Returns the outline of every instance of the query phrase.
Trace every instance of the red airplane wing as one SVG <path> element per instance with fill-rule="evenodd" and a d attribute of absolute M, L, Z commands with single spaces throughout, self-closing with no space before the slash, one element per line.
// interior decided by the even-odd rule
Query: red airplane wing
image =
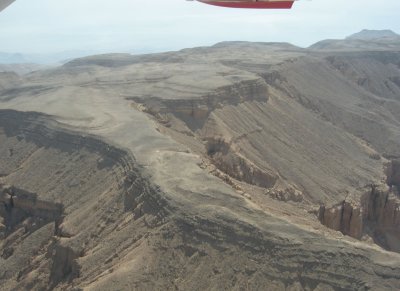
<path fill-rule="evenodd" d="M 197 0 L 200 2 L 211 5 L 224 7 L 235 8 L 241 8 L 262 9 L 290 9 L 295 1 L 293 0 L 257 0 L 259 1 L 253 0 Z"/>

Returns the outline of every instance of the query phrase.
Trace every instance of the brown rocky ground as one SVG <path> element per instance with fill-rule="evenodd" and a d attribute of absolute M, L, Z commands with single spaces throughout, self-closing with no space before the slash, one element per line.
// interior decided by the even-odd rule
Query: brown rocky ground
<path fill-rule="evenodd" d="M 303 49 L 288 44 L 235 42 L 162 54 L 135 56 L 120 54 L 96 56 L 75 60 L 61 67 L 36 72 L 20 77 L 11 73 L 1 73 L 0 82 L 0 282 L 3 289 L 70 290 L 394 290 L 400 289 L 400 202 L 399 198 L 400 174 L 400 54 L 395 37 L 367 38 L 362 34 L 349 39 Z"/>

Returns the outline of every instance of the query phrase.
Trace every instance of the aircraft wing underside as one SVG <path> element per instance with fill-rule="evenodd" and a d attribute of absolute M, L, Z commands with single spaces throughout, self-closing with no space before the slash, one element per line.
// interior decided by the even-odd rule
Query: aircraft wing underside
<path fill-rule="evenodd" d="M 196 0 L 198 1 L 207 4 L 224 7 L 235 8 L 242 8 L 263 9 L 290 9 L 292 6 L 295 0 Z"/>
<path fill-rule="evenodd" d="M 235 8 L 242 8 L 265 9 L 290 9 L 296 0 L 196 0 L 196 1 L 211 5 L 224 7 Z M 4 10 L 7 7 L 16 0 L 0 0 L 0 11 Z"/>
<path fill-rule="evenodd" d="M 0 11 L 4 10 L 5 8 L 15 1 L 16 0 L 0 0 Z"/>

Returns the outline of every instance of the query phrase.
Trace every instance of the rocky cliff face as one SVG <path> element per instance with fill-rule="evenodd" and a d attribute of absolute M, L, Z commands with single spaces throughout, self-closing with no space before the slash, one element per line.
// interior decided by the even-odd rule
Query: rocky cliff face
<path fill-rule="evenodd" d="M 7 289 L 44 288 L 49 290 L 63 285 L 68 286 L 89 268 L 98 268 L 98 274 L 108 266 L 100 263 L 107 260 L 113 252 L 104 250 L 93 257 L 90 253 L 99 241 L 106 242 L 105 237 L 99 237 L 100 232 L 108 232 L 112 241 L 112 232 L 117 227 L 121 228 L 130 221 L 145 220 L 149 228 L 162 224 L 167 213 L 162 208 L 163 199 L 151 195 L 158 192 L 134 169 L 134 163 L 123 151 L 92 137 L 86 137 L 61 128 L 55 129 L 56 123 L 47 121 L 46 116 L 30 113 L 23 113 L 7 110 L 0 113 L 0 168 L 2 184 L 0 190 L 0 270 L 0 281 L 2 286 Z M 120 242 L 108 243 L 111 249 L 124 244 Z M 144 234 L 137 227 L 135 237 L 141 238 Z M 32 276 L 36 277 L 37 281 L 31 281 Z M 86 263 L 80 262 L 84 256 Z M 119 194 L 109 196 L 110 192 Z M 11 183 L 15 186 L 6 186 Z"/>
<path fill-rule="evenodd" d="M 390 190 L 373 185 L 361 198 L 359 201 L 346 200 L 338 204 L 331 207 L 321 206 L 319 212 L 319 218 L 321 223 L 334 230 L 340 231 L 344 234 L 361 240 L 365 234 L 370 237 L 379 245 L 391 251 L 400 252 L 400 237 L 399 233 L 400 229 L 400 201 L 397 188 L 395 187 Z"/>
<path fill-rule="evenodd" d="M 211 139 L 207 141 L 207 154 L 210 158 L 212 163 L 220 170 L 235 179 L 254 185 L 264 188 L 272 188 L 275 184 L 278 178 L 274 173 L 263 170 L 258 167 L 239 153 L 239 149 L 235 149 L 233 145 L 223 140 L 213 140 Z"/>
<path fill-rule="evenodd" d="M 335 290 L 396 290 L 400 288 L 399 254 L 387 250 L 398 251 L 398 174 L 400 105 L 397 93 L 398 51 L 320 51 L 300 49 L 290 45 L 235 42 L 171 53 L 144 56 L 106 55 L 79 59 L 64 66 L 20 77 L 18 82 L 0 90 L 0 143 L 0 184 L 13 186 L 3 188 L 0 218 L 0 284 L 4 290 L 32 289 L 145 290 L 263 290 Z M 390 186 L 364 188 L 386 181 Z"/>
<path fill-rule="evenodd" d="M 367 255 L 354 249 L 345 252 L 336 250 L 346 246 L 330 239 L 321 244 L 321 237 L 297 228 L 257 210 L 248 208 L 243 199 L 236 211 L 241 211 L 241 216 L 210 216 L 205 209 L 198 213 L 190 207 L 179 208 L 180 203 L 166 200 L 159 189 L 144 177 L 145 173 L 138 171 L 133 160 L 122 151 L 93 138 L 68 131 L 55 122 L 42 115 L 3 110 L 0 120 L 1 136 L 2 180 L 17 186 L 3 188 L 2 200 L 8 206 L 27 210 L 27 217 L 7 232 L 1 241 L 0 265 L 3 272 L 0 277 L 1 284 L 5 289 L 44 288 L 65 289 L 89 287 L 96 289 L 109 290 L 116 286 L 114 282 L 128 282 L 137 288 L 168 289 L 178 285 L 185 289 L 200 289 L 221 288 L 228 285 L 234 288 L 245 288 L 259 289 L 267 285 L 279 290 L 291 289 L 316 290 L 334 288 L 357 289 L 375 285 L 381 276 L 396 278 L 396 269 L 378 266 L 379 274 L 369 272 L 371 262 Z M 58 224 L 51 220 L 61 205 L 46 202 L 52 198 L 64 205 L 63 219 Z M 220 195 L 224 205 L 232 199 L 240 199 L 230 194 L 213 190 L 211 200 Z M 27 232 L 26 223 L 35 217 L 50 219 Z M 256 224 L 237 220 L 244 215 L 251 215 L 245 220 L 262 215 Z M 326 272 L 326 267 L 332 265 L 332 260 L 342 267 Z M 350 271 L 363 280 L 356 281 L 347 275 Z M 346 262 L 347 256 L 353 256 L 360 263 Z M 19 198 L 22 203 L 11 202 L 11 197 Z M 223 253 L 232 251 L 235 255 L 229 256 Z M 164 278 L 177 278 L 173 283 Z M 214 278 L 211 280 L 200 280 L 204 277 Z M 396 279 L 392 279 L 392 285 L 396 287 Z M 305 261 L 310 267 L 304 268 Z M 37 179 L 37 174 L 41 175 L 42 179 Z M 144 278 L 154 278 L 150 282 Z M 316 241 L 320 242 L 310 248 Z"/>
<path fill-rule="evenodd" d="M 31 232 L 52 221 L 54 222 L 56 228 L 61 223 L 63 210 L 63 206 L 58 203 L 43 201 L 37 199 L 37 194 L 28 192 L 14 187 L 0 185 L 0 217 L 2 217 L 3 225 L 2 227 L 4 231 L 0 235 L 1 237 L 5 237 L 23 224 L 26 232 Z"/>
<path fill-rule="evenodd" d="M 387 184 L 390 186 L 396 186 L 398 190 L 400 187 L 400 160 L 398 159 L 393 159 L 389 164 L 386 171 L 387 179 Z"/>
<path fill-rule="evenodd" d="M 400 85 L 399 68 L 396 64 L 400 64 L 400 55 L 396 52 L 367 52 L 363 53 L 344 54 L 337 56 L 331 56 L 327 57 L 327 61 L 336 69 L 342 73 L 349 81 L 353 82 L 367 91 L 372 93 L 375 95 L 389 99 L 399 99 L 400 93 Z"/>
<path fill-rule="evenodd" d="M 231 85 L 218 88 L 214 91 L 197 97 L 192 99 L 184 99 L 180 98 L 174 99 L 166 99 L 154 97 L 150 98 L 146 97 L 128 97 L 128 100 L 133 100 L 139 105 L 140 109 L 154 116 L 160 122 L 167 126 L 171 126 L 171 114 L 176 118 L 183 121 L 190 130 L 195 131 L 202 127 L 204 123 L 213 111 L 226 105 L 237 105 L 247 101 L 259 101 L 266 102 L 268 99 L 268 88 L 264 81 L 260 78 L 255 78 L 251 80 L 238 81 Z"/>

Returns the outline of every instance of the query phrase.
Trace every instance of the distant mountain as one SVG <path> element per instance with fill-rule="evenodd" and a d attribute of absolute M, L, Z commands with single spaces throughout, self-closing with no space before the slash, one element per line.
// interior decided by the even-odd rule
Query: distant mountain
<path fill-rule="evenodd" d="M 366 30 L 366 29 L 359 32 L 349 36 L 345 39 L 352 40 L 352 39 L 357 40 L 362 40 L 366 41 L 373 40 L 382 40 L 386 39 L 387 40 L 400 39 L 400 35 L 399 35 L 394 32 L 390 30 Z"/>
<path fill-rule="evenodd" d="M 397 34 L 390 30 L 363 30 L 342 40 L 330 39 L 321 41 L 316 43 L 309 47 L 310 49 L 315 50 L 332 50 L 336 51 L 340 50 L 345 51 L 364 50 L 396 50 L 400 49 L 400 35 Z"/>
<path fill-rule="evenodd" d="M 4 53 L 0 52 L 0 64 L 4 64 L 23 63 L 27 63 L 27 61 L 23 55 L 19 53 Z"/>
<path fill-rule="evenodd" d="M 22 64 L 33 63 L 37 64 L 46 65 L 62 64 L 68 61 L 73 59 L 91 55 L 99 53 L 95 51 L 66 51 L 64 52 L 53 53 L 45 54 L 30 54 L 14 53 L 10 53 L 0 52 L 0 64 Z"/>
<path fill-rule="evenodd" d="M 0 64 L 0 73 L 3 72 L 13 72 L 19 75 L 23 75 L 31 72 L 36 71 L 43 69 L 49 68 L 51 66 L 47 65 L 44 65 L 28 63 L 18 63 L 16 64 Z"/>

